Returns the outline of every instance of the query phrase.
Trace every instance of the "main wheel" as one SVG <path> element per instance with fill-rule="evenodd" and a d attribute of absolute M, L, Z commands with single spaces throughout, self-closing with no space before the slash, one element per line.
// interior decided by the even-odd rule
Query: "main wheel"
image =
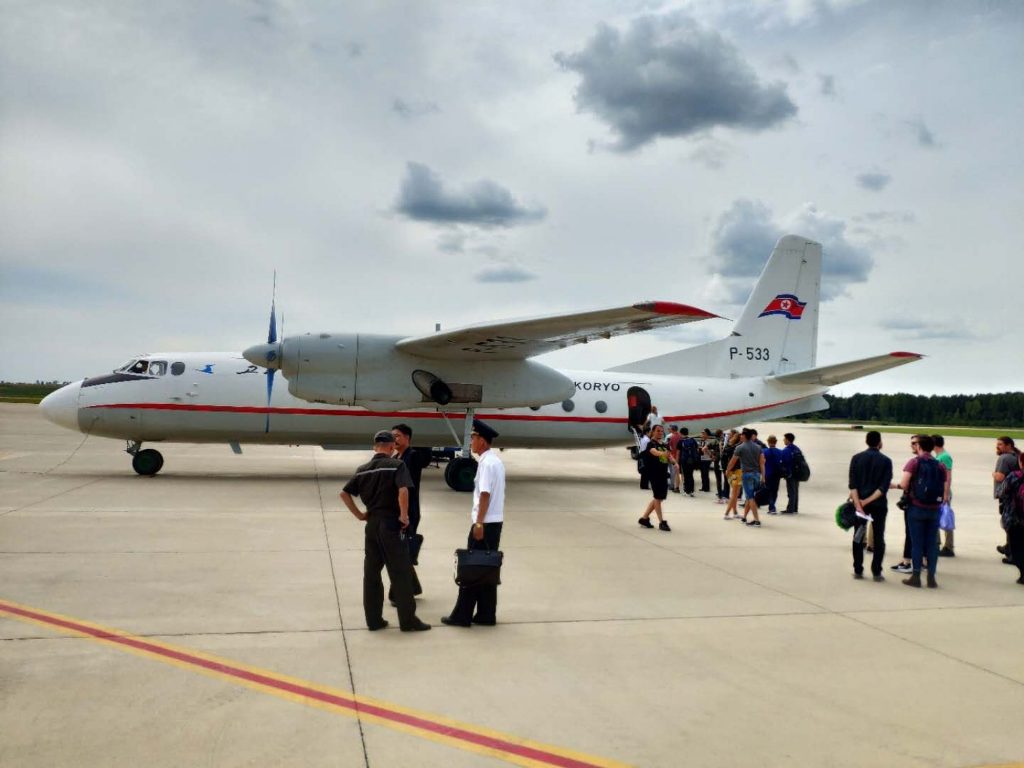
<path fill-rule="evenodd" d="M 160 452 L 153 449 L 146 449 L 137 452 L 133 457 L 132 462 L 132 467 L 139 475 L 150 476 L 157 474 L 163 466 L 164 460 Z"/>
<path fill-rule="evenodd" d="M 468 492 L 473 490 L 477 464 L 475 459 L 463 457 L 455 457 L 446 466 L 444 475 L 446 482 L 450 488 L 458 492 Z"/>

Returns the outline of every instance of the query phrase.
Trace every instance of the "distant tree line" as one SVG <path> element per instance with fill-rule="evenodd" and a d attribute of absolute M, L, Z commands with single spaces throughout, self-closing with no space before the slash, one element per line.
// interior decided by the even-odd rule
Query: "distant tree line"
<path fill-rule="evenodd" d="M 920 425 L 1024 427 L 1024 392 L 955 395 L 913 395 L 904 393 L 886 394 L 855 394 L 849 397 L 836 396 L 828 394 L 824 396 L 830 407 L 828 411 L 813 414 L 808 418 L 852 422 L 877 422 Z"/>

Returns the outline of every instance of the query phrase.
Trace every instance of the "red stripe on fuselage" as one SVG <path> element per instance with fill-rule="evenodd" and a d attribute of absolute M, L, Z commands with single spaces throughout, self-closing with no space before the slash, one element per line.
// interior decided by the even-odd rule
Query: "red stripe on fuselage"
<path fill-rule="evenodd" d="M 427 419 L 443 418 L 444 414 L 434 411 L 399 411 L 335 410 L 308 408 L 292 408 L 252 406 L 148 403 L 114 403 L 87 406 L 90 410 L 103 408 L 249 414 L 328 416 Z M 596 417 L 495 413 L 478 413 L 478 417 L 498 421 L 593 423 L 626 424 L 628 420 L 618 417 Z M 673 416 L 665 418 L 665 422 L 682 421 L 693 421 L 733 416 L 761 411 L 799 401 L 807 396 L 803 396 L 770 404 L 726 411 Z M 456 418 L 465 415 L 461 413 L 446 414 Z"/>

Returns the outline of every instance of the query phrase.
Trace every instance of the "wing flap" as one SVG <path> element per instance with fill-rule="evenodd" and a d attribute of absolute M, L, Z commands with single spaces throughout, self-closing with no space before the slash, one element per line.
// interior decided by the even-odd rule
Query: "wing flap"
<path fill-rule="evenodd" d="M 887 354 L 826 366 L 818 367 L 796 372 L 768 377 L 772 381 L 782 384 L 831 386 L 920 360 L 924 355 L 908 352 L 893 352 Z"/>
<path fill-rule="evenodd" d="M 395 347 L 402 352 L 428 358 L 460 360 L 511 360 L 524 359 L 573 345 L 616 336 L 718 317 L 711 313 L 691 306 L 669 302 L 643 302 L 624 307 L 478 324 L 400 340 Z"/>

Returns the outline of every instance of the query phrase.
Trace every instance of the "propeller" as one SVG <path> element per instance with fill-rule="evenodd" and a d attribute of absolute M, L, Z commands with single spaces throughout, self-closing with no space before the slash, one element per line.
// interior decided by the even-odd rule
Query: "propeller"
<path fill-rule="evenodd" d="M 278 323 L 275 316 L 274 311 L 278 302 L 278 272 L 274 271 L 273 276 L 273 289 L 270 295 L 270 327 L 266 335 L 266 342 L 268 346 L 278 343 Z M 270 398 L 273 394 L 273 376 L 279 369 L 275 367 L 266 369 L 266 424 L 262 431 L 269 433 L 270 429 Z M 265 355 L 267 362 L 272 362 L 279 352 L 273 349 L 268 349 Z"/>

